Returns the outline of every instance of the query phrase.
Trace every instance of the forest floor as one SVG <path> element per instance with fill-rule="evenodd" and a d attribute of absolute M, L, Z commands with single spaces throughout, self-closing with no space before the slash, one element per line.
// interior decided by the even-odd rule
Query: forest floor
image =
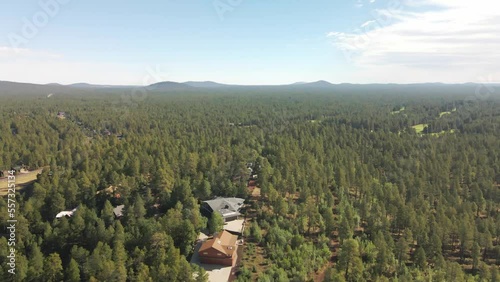
<path fill-rule="evenodd" d="M 241 260 L 239 266 L 244 267 L 252 271 L 252 281 L 256 281 L 259 274 L 263 273 L 268 267 L 268 262 L 266 256 L 267 256 L 264 247 L 257 243 L 246 238 L 245 239 L 243 247 Z M 245 224 L 248 229 L 252 222 L 252 221 L 256 220 L 256 213 L 257 211 L 253 208 L 249 208 L 245 214 Z M 261 200 L 260 188 L 257 187 L 252 190 L 250 202 Z"/>
<path fill-rule="evenodd" d="M 257 198 L 259 198 L 261 194 L 261 189 L 259 188 L 254 188 L 252 191 L 252 197 Z"/>
<path fill-rule="evenodd" d="M 16 190 L 18 191 L 22 189 L 32 183 L 37 179 L 37 175 L 41 173 L 43 169 L 39 169 L 37 170 L 31 171 L 27 173 L 21 173 L 17 175 L 16 176 L 15 180 Z M 0 196 L 3 196 L 7 194 L 8 190 L 8 181 L 7 177 L 5 177 L 0 179 Z"/>

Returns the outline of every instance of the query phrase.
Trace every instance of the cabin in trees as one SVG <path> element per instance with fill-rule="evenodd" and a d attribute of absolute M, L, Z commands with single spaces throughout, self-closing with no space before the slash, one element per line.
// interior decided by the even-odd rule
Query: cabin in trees
<path fill-rule="evenodd" d="M 57 115 L 58 118 L 61 119 L 65 119 L 66 117 L 66 113 L 62 111 L 59 111 Z"/>
<path fill-rule="evenodd" d="M 18 173 L 26 173 L 30 171 L 28 170 L 27 166 L 23 165 L 17 165 L 13 167 L 12 166 L 11 171 L 13 171 L 17 174 Z"/>
<path fill-rule="evenodd" d="M 126 205 L 120 205 L 118 206 L 113 209 L 113 212 L 116 218 L 118 219 L 122 217 L 123 215 L 123 210 L 125 206 Z"/>
<path fill-rule="evenodd" d="M 240 211 L 243 206 L 245 200 L 240 198 L 214 198 L 216 199 L 205 201 L 203 202 L 201 208 L 202 213 L 206 216 L 211 216 L 212 212 L 217 212 L 221 214 L 225 222 L 235 220 L 241 215 Z"/>
<path fill-rule="evenodd" d="M 247 186 L 250 190 L 254 190 L 252 189 L 256 188 L 257 183 L 256 182 L 255 180 L 249 180 Z"/>
<path fill-rule="evenodd" d="M 78 207 L 72 210 L 68 211 L 63 211 L 59 212 L 56 216 L 56 219 L 60 219 L 64 217 L 68 217 L 68 218 L 73 216 L 74 212 L 76 212 L 78 208 Z"/>
<path fill-rule="evenodd" d="M 237 256 L 237 236 L 230 233 L 226 231 L 223 231 L 213 238 L 208 240 L 203 243 L 198 252 L 199 256 L 201 262 L 207 264 L 213 264 L 230 266 L 234 266 Z"/>

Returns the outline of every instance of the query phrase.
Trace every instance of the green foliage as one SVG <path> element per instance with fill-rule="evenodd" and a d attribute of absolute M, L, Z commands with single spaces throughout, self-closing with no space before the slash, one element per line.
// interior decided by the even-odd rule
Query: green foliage
<path fill-rule="evenodd" d="M 344 276 L 347 281 L 361 281 L 362 279 L 364 268 L 363 263 L 361 257 L 359 253 L 359 248 L 358 241 L 354 239 L 346 239 L 343 243 L 340 250 L 339 255 L 338 267 L 339 271 L 344 272 Z"/>
<path fill-rule="evenodd" d="M 261 242 L 263 237 L 262 235 L 262 231 L 260 227 L 259 226 L 256 221 L 255 221 L 251 223 L 250 228 L 250 235 L 253 239 L 254 240 L 258 243 L 260 243 Z"/>
<path fill-rule="evenodd" d="M 62 273 L 63 268 L 62 266 L 62 262 L 58 254 L 54 253 L 52 253 L 46 258 L 44 263 L 45 267 L 44 276 L 44 281 L 59 281 L 63 278 Z"/>
<path fill-rule="evenodd" d="M 471 86 L 444 87 L 440 90 L 426 89 L 413 96 L 408 88 L 350 91 L 302 93 L 298 91 L 241 93 L 237 90 L 224 90 L 207 93 L 148 93 L 148 98 L 131 106 L 120 104 L 123 93 L 111 88 L 105 93 L 61 93 L 56 100 L 37 94 L 16 96 L 1 92 L 0 170 L 23 163 L 31 169 L 44 168 L 34 184 L 27 186 L 16 198 L 19 205 L 17 237 L 17 281 L 191 281 L 201 271 L 187 262 L 199 231 L 208 226 L 211 233 L 222 230 L 223 221 L 219 214 L 208 220 L 201 216 L 199 202 L 218 196 L 247 196 L 248 162 L 252 163 L 262 195 L 253 205 L 252 223 L 247 229 L 251 239 L 261 243 L 252 254 L 264 257 L 261 270 L 242 269 L 239 280 L 308 281 L 332 260 L 333 251 L 338 251 L 338 259 L 324 278 L 333 281 L 391 281 L 445 281 L 498 280 L 500 259 L 500 194 L 497 187 L 500 182 L 499 147 L 500 102 L 497 96 L 469 103 L 465 99 L 476 90 Z M 0 262 L 5 274 L 7 241 L 0 237 Z M 56 213 L 79 207 L 71 218 L 55 219 Z M 125 204 L 124 217 L 115 219 L 113 207 Z M 57 111 L 67 111 L 67 119 L 55 118 Z M 6 213 L 0 213 L 0 226 L 5 229 Z M 417 135 L 412 125 L 427 124 Z M 475 268 L 470 274 L 463 271 L 465 263 Z M 6 210 L 6 201 L 1 199 L 0 210 Z M 204 280 L 206 275 L 200 274 L 197 279 Z M 11 279 L 1 275 L 1 281 Z"/>
<path fill-rule="evenodd" d="M 222 230 L 224 225 L 224 220 L 221 214 L 217 212 L 213 212 L 208 222 L 208 229 L 211 234 L 213 234 Z"/>

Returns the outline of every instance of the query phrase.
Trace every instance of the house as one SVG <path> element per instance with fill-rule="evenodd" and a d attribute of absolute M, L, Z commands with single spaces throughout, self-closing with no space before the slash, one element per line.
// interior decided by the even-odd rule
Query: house
<path fill-rule="evenodd" d="M 66 117 L 66 113 L 61 111 L 59 111 L 57 115 L 58 118 L 60 119 L 64 119 Z"/>
<path fill-rule="evenodd" d="M 226 223 L 224 224 L 223 229 L 231 234 L 239 236 L 242 235 L 245 227 L 245 220 L 243 219 L 238 219 Z"/>
<path fill-rule="evenodd" d="M 249 189 L 252 189 L 256 188 L 256 180 L 249 180 L 247 186 Z"/>
<path fill-rule="evenodd" d="M 121 218 L 123 215 L 123 210 L 125 206 L 124 205 L 120 205 L 116 207 L 113 210 L 113 212 L 116 218 Z"/>
<path fill-rule="evenodd" d="M 25 165 L 17 165 L 13 167 L 12 166 L 11 171 L 14 171 L 16 173 L 25 173 L 29 172 L 29 171 Z"/>
<path fill-rule="evenodd" d="M 76 212 L 78 208 L 78 207 L 72 210 L 68 211 L 63 211 L 59 212 L 56 216 L 56 219 L 59 219 L 65 217 L 72 217 L 75 211 Z"/>
<path fill-rule="evenodd" d="M 218 198 L 202 202 L 201 209 L 202 213 L 206 216 L 211 216 L 212 212 L 217 212 L 221 214 L 225 222 L 236 220 L 240 214 L 240 210 L 243 206 L 245 200 L 240 198 Z"/>
<path fill-rule="evenodd" d="M 234 266 L 237 258 L 237 236 L 230 233 L 226 231 L 223 231 L 213 238 L 208 240 L 203 243 L 198 252 L 199 257 L 201 262 L 207 264 L 213 264 L 230 266 Z"/>

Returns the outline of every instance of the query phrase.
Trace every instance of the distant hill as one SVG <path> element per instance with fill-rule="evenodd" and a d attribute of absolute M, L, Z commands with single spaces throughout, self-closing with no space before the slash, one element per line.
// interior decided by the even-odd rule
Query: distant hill
<path fill-rule="evenodd" d="M 64 90 L 66 87 L 58 84 L 43 85 L 39 84 L 25 83 L 4 81 L 0 81 L 0 95 L 42 95 L 46 96 L 50 93 L 56 93 Z"/>
<path fill-rule="evenodd" d="M 401 95 L 417 95 L 433 93 L 444 93 L 474 96 L 479 87 L 495 88 L 491 95 L 496 97 L 500 91 L 498 82 L 485 85 L 472 83 L 458 84 L 427 83 L 411 84 L 351 84 L 347 83 L 333 84 L 327 81 L 321 80 L 316 82 L 296 83 L 285 85 L 233 85 L 223 84 L 211 81 L 190 81 L 182 83 L 169 81 L 156 83 L 149 86 L 141 86 L 145 91 L 164 92 L 179 92 L 233 93 L 237 92 L 244 93 L 264 93 L 270 91 L 274 93 L 287 92 L 293 93 L 308 92 L 306 93 L 319 92 L 340 95 L 353 95 L 363 93 L 370 93 L 370 95 L 394 94 Z M 124 89 L 133 88 L 139 86 L 97 85 L 86 83 L 79 83 L 68 85 L 61 85 L 56 83 L 52 83 L 43 85 L 39 84 L 25 83 L 4 81 L 0 81 L 0 95 L 21 95 L 47 97 L 50 94 L 61 94 L 65 95 L 80 94 L 98 94 L 121 93 Z"/>
<path fill-rule="evenodd" d="M 161 82 L 149 85 L 147 88 L 147 89 L 152 90 L 187 90 L 192 89 L 195 87 L 182 83 L 175 82 L 169 81 L 164 81 L 166 82 Z"/>
<path fill-rule="evenodd" d="M 327 81 L 323 80 L 319 80 L 319 81 L 307 83 L 300 84 L 298 84 L 302 86 L 315 87 L 331 87 L 335 85 Z"/>
<path fill-rule="evenodd" d="M 208 88 L 223 87 L 227 87 L 231 85 L 223 84 L 211 81 L 188 81 L 186 82 L 182 83 L 184 84 L 192 87 L 203 88 Z"/>
<path fill-rule="evenodd" d="M 81 88 L 124 88 L 135 87 L 137 86 L 127 85 L 101 85 L 85 83 L 76 83 L 72 84 L 66 85 L 70 87 Z"/>

